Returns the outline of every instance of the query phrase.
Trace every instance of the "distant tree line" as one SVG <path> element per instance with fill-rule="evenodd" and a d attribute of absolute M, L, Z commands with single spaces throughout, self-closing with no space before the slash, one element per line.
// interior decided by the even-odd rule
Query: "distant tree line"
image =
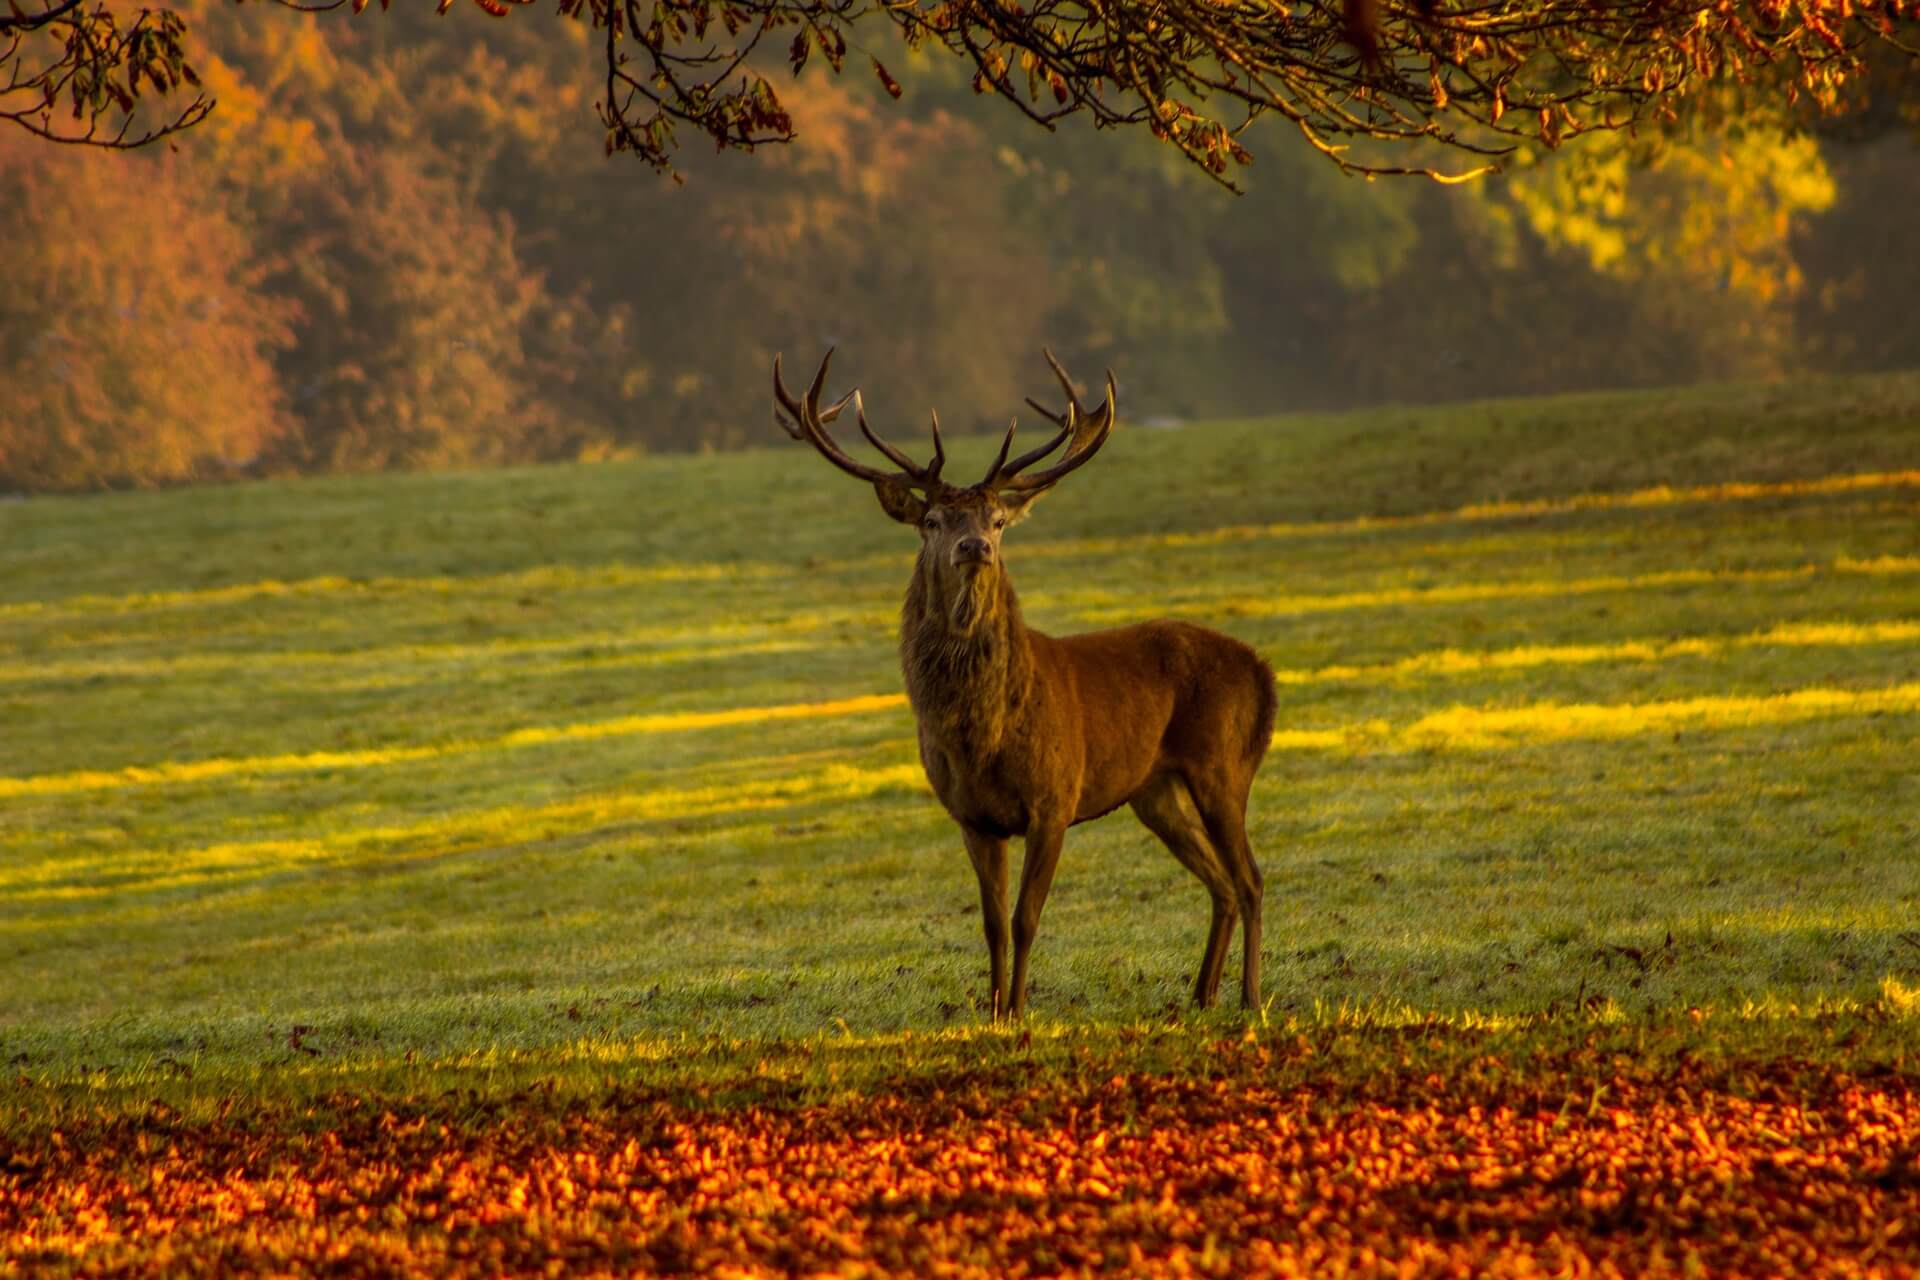
<path fill-rule="evenodd" d="M 877 78 L 834 78 L 811 66 L 779 85 L 795 141 L 747 155 L 679 155 L 680 183 L 613 165 L 576 119 L 606 91 L 582 52 L 590 27 L 396 11 L 376 19 L 260 17 L 195 0 L 179 6 L 198 42 L 197 78 L 221 109 L 167 148 L 107 156 L 0 129 L 0 225 L 8 234 L 0 326 L 0 490 L 51 491 L 264 473 L 468 465 L 773 443 L 766 372 L 777 349 L 809 361 L 834 342 L 874 416 L 921 421 L 932 403 L 952 426 L 999 424 L 1044 377 L 1036 351 L 1051 343 L 1071 367 L 1116 369 L 1126 418 L 1251 412 L 1920 364 L 1909 212 L 1920 203 L 1909 63 L 1854 81 L 1858 109 L 1813 135 L 1792 108 L 1729 85 L 1668 125 L 1515 151 L 1502 178 L 1465 187 L 1348 179 L 1306 147 L 1263 145 L 1237 199 L 1146 133 L 1103 138 L 1069 120 L 1051 134 L 993 103 L 955 59 L 903 63 L 901 101 Z M 1441 152 L 1400 149 L 1398 162 L 1439 163 Z"/>

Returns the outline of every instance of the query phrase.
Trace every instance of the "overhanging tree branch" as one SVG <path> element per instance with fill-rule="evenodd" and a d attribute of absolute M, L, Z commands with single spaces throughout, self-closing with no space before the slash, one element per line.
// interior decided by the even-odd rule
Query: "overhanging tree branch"
<path fill-rule="evenodd" d="M 27 14 L 16 12 L 9 15 L 0 15 L 0 31 L 11 30 L 32 30 L 47 24 L 78 8 L 82 0 L 66 0 L 46 11 L 36 14 Z"/>
<path fill-rule="evenodd" d="M 794 128 L 760 49 L 771 35 L 793 31 L 783 62 L 796 74 L 817 50 L 836 73 L 844 68 L 850 35 L 892 28 L 911 49 L 956 57 L 972 68 L 975 91 L 998 95 L 1045 128 L 1076 114 L 1103 128 L 1144 128 L 1221 182 L 1252 159 L 1240 137 L 1263 114 L 1285 118 L 1309 145 L 1347 172 L 1459 180 L 1485 171 L 1519 146 L 1556 146 L 1581 133 L 1671 118 L 1705 84 L 1733 81 L 1757 85 L 1783 103 L 1832 110 L 1844 104 L 1870 50 L 1911 62 L 1920 43 L 1919 0 L 1234 0 L 785 0 L 559 0 L 557 15 L 596 29 L 606 96 L 597 106 L 609 148 L 669 171 L 686 131 L 740 151 L 791 139 Z M 149 131 L 128 130 L 142 90 L 163 96 L 197 82 L 185 58 L 183 26 L 173 14 L 148 10 L 122 32 L 107 0 L 90 10 L 68 0 L 31 15 L 0 20 L 0 116 L 62 140 L 130 146 L 196 122 L 212 104 L 200 97 Z M 366 7 L 367 0 L 276 0 L 298 10 Z M 890 94 L 901 88 L 877 57 L 873 67 Z M 510 13 L 505 0 L 473 0 L 496 17 Z M 73 114 L 56 128 L 55 107 Z"/>
<path fill-rule="evenodd" d="M 200 123 L 213 108 L 213 100 L 198 91 L 199 78 L 185 58 L 185 22 L 169 11 L 140 10 L 126 26 L 106 4 L 88 11 L 78 0 L 65 0 L 38 13 L 25 13 L 9 0 L 13 13 L 0 19 L 0 123 L 12 123 L 50 142 L 111 148 L 137 147 Z M 143 96 L 176 102 L 184 90 L 193 90 L 184 105 L 139 114 Z"/>

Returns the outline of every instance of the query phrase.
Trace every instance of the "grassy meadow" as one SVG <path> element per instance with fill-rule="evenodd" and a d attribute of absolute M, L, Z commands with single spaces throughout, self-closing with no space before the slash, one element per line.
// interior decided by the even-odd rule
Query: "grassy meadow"
<path fill-rule="evenodd" d="M 895 658 L 894 621 L 915 545 L 860 485 L 778 439 L 752 454 L 456 474 L 304 480 L 0 504 L 0 1050 L 19 1088 L 181 1093 L 480 1071 L 684 1073 L 716 1055 L 750 1063 L 804 1046 L 925 1044 L 954 1056 L 1007 1051 L 1015 1032 L 981 1029 L 985 963 L 973 879 L 956 834 L 921 780 Z M 1911 1010 L 1920 970 L 1920 376 L 1591 397 L 1124 429 L 1006 542 L 1030 623 L 1057 633 L 1176 613 L 1255 644 L 1280 674 L 1280 730 L 1253 797 L 1251 832 L 1267 878 L 1265 1026 L 1442 1018 L 1459 1026 L 1573 1017 L 1630 1026 L 1699 1015 L 1752 1030 L 1753 1016 Z M 1043 1042 L 1168 1022 L 1231 1033 L 1241 1013 L 1182 1014 L 1207 917 L 1199 885 L 1125 812 L 1071 832 L 1035 954 L 1033 1029 Z M 985 464 L 989 440 L 963 440 L 955 473 Z"/>

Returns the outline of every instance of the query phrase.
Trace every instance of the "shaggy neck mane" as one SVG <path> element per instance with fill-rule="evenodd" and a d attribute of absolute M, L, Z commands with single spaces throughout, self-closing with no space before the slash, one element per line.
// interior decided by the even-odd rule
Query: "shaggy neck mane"
<path fill-rule="evenodd" d="M 1027 701 L 1032 679 L 1031 649 L 1014 589 L 1003 565 L 993 565 L 968 580 L 952 579 L 945 594 L 923 549 L 902 612 L 901 655 L 908 695 L 921 725 L 936 736 L 970 750 L 991 749 L 1003 739 L 1013 719 Z"/>

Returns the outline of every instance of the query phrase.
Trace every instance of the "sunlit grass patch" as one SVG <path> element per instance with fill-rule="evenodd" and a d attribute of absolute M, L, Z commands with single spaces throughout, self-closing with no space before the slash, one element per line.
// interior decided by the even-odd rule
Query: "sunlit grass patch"
<path fill-rule="evenodd" d="M 904 763 L 869 769 L 839 762 L 797 773 L 784 772 L 777 761 L 760 760 L 754 770 L 772 776 L 730 778 L 705 785 L 649 787 L 583 796 L 552 804 L 454 812 L 439 818 L 400 826 L 352 826 L 307 838 L 222 843 L 195 849 L 170 849 L 145 858 L 120 853 L 107 864 L 79 872 L 68 858 L 0 873 L 0 898 L 25 905 L 36 901 L 101 901 L 130 891 L 213 886 L 230 877 L 253 877 L 313 863 L 369 858 L 388 865 L 408 857 L 443 857 L 492 844 L 510 847 L 529 841 L 551 841 L 637 822 L 684 821 L 830 801 L 858 801 L 892 789 L 924 794 L 927 782 L 917 766 Z M 33 927 L 24 915 L 13 920 L 14 927 Z"/>
<path fill-rule="evenodd" d="M 1373 682 L 1414 679 L 1443 679 L 1450 676 L 1551 666 L 1622 662 L 1660 662 L 1678 658 L 1707 658 L 1751 648 L 1786 647 L 1823 647 L 1846 648 L 1920 641 L 1920 620 L 1858 624 L 1842 622 L 1784 624 L 1738 636 L 1700 636 L 1579 645 L 1530 645 L 1494 650 L 1441 649 L 1386 663 L 1276 670 L 1276 681 L 1282 685 L 1303 685 L 1322 682 Z"/>
<path fill-rule="evenodd" d="M 1920 714 L 1920 682 L 1881 689 L 1806 689 L 1758 697 L 1703 697 L 1649 703 L 1608 705 L 1541 703 L 1519 708 L 1480 708 L 1457 706 L 1425 715 L 1413 723 L 1397 727 L 1382 718 L 1334 729 L 1277 730 L 1272 744 L 1280 750 L 1336 750 L 1344 748 L 1467 750 L 1500 749 L 1529 743 L 1620 738 L 1680 730 L 1717 731 L 1736 730 L 1830 718 Z"/>
<path fill-rule="evenodd" d="M 1221 595 L 1201 589 L 1157 607 L 1145 600 L 1118 607 L 1101 603 L 1113 593 L 1096 590 L 1064 594 L 1049 602 L 1091 622 L 1112 624 L 1156 614 L 1191 617 L 1250 618 L 1397 607 L 1570 598 L 1601 594 L 1623 594 L 1755 583 L 1784 583 L 1830 575 L 1912 575 L 1920 572 L 1920 557 L 1886 555 L 1867 559 L 1840 557 L 1828 562 L 1753 569 L 1688 568 L 1629 575 L 1459 583 L 1325 594 Z"/>
<path fill-rule="evenodd" d="M 463 740 L 427 745 L 340 752 L 316 752 L 238 759 L 212 759 L 23 778 L 0 778 L 0 797 L 58 795 L 121 787 L 151 786 L 303 772 L 368 769 L 479 752 L 500 751 L 634 735 L 682 732 L 819 717 L 832 718 L 892 709 L 905 705 L 903 694 L 879 694 L 807 704 L 631 716 L 566 725 L 518 729 L 485 741 Z"/>
<path fill-rule="evenodd" d="M 1920 712 L 1920 682 L 1875 690 L 1805 689 L 1764 697 L 1705 697 L 1649 704 L 1610 706 L 1545 704 L 1515 709 L 1454 709 L 1429 715 L 1394 735 L 1398 741 L 1412 747 L 1433 746 L 1473 749 L 1521 741 L 1609 738 L 1683 729 L 1715 730 L 1748 728 L 1839 716 L 1911 715 Z"/>
<path fill-rule="evenodd" d="M 74 596 L 55 600 L 0 604 L 0 617 L 93 613 L 125 613 L 253 603 L 281 599 L 308 599 L 334 597 L 369 598 L 398 595 L 453 596 L 468 592 L 517 593 L 559 590 L 639 589 L 669 584 L 767 579 L 782 571 L 769 564 L 698 563 L 641 565 L 610 564 L 586 568 L 544 566 L 481 579 L 448 576 L 359 578 L 330 575 L 294 581 L 267 580 L 196 589 Z"/>
<path fill-rule="evenodd" d="M 0 662 L 0 683 L 170 680 L 194 676 L 245 677 L 251 684 L 295 684 L 319 693 L 402 687 L 455 670 L 504 679 L 538 678 L 596 669 L 624 670 L 790 653 L 804 646 L 800 642 L 773 640 L 664 647 L 654 638 L 636 640 L 623 632 L 460 644 L 412 645 L 332 651 L 298 650 L 256 650 Z"/>

